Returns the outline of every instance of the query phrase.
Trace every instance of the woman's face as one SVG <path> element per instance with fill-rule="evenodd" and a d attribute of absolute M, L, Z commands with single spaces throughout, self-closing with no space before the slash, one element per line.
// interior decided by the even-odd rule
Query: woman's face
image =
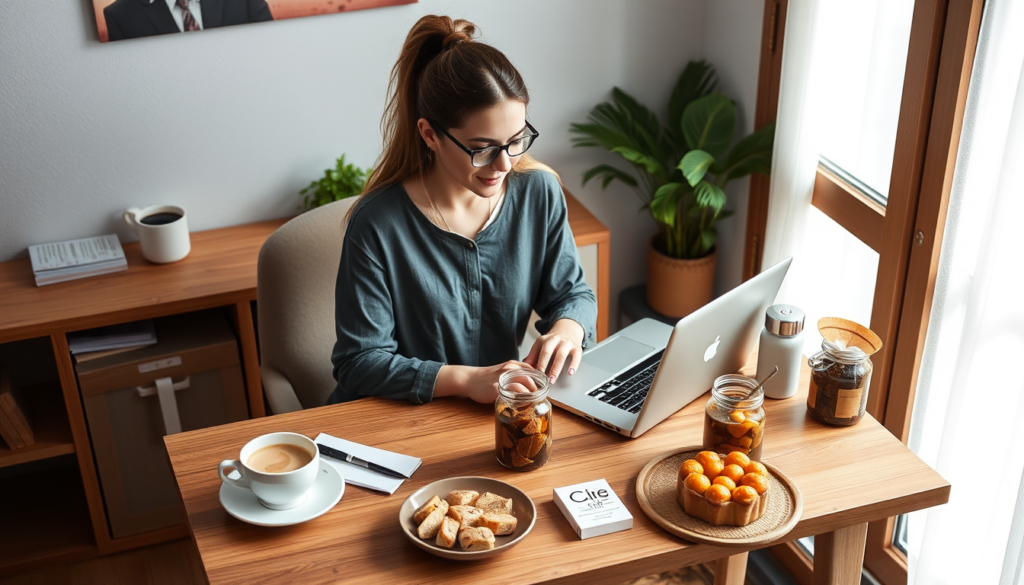
<path fill-rule="evenodd" d="M 458 184 L 479 196 L 489 198 L 502 192 L 505 178 L 520 157 L 510 158 L 504 150 L 492 163 L 483 167 L 474 167 L 468 154 L 442 133 L 434 134 L 427 123 L 424 129 L 425 120 L 421 120 L 421 133 L 437 157 L 439 169 Z M 523 102 L 510 100 L 471 114 L 461 128 L 446 129 L 449 134 L 468 149 L 473 150 L 491 146 L 503 146 L 526 133 L 526 108 Z"/>

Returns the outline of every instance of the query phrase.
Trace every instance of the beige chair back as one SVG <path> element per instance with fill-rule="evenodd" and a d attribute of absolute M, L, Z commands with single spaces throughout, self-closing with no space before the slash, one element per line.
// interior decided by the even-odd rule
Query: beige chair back
<path fill-rule="evenodd" d="M 348 198 L 309 211 L 289 221 L 268 238 L 261 249 L 258 262 L 257 302 L 262 384 L 273 413 L 290 412 L 323 405 L 337 384 L 332 375 L 331 353 L 336 340 L 335 323 L 335 286 L 344 235 L 346 214 L 357 198 Z"/>

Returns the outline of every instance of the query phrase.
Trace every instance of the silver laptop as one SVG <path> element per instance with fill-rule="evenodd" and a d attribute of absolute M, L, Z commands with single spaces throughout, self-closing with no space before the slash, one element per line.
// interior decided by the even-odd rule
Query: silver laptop
<path fill-rule="evenodd" d="M 774 302 L 792 260 L 787 258 L 679 321 L 674 327 L 651 319 L 642 319 L 586 351 L 575 375 L 560 374 L 556 383 L 549 391 L 549 398 L 561 407 L 616 432 L 633 438 L 638 437 L 710 389 L 716 377 L 739 370 L 752 352 L 763 324 L 765 312 Z"/>

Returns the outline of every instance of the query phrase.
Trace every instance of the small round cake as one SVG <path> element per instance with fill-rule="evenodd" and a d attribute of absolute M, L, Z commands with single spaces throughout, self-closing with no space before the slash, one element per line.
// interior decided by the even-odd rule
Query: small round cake
<path fill-rule="evenodd" d="M 740 453 L 732 453 L 724 458 L 712 451 L 701 451 L 692 459 L 686 460 L 681 466 L 677 481 L 677 500 L 687 514 L 716 526 L 728 525 L 735 526 L 745 526 L 759 519 L 764 513 L 767 507 L 769 479 L 767 470 L 761 462 L 752 461 Z"/>

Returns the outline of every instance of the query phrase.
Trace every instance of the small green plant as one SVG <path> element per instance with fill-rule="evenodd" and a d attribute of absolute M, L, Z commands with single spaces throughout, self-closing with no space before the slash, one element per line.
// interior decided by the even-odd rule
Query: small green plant
<path fill-rule="evenodd" d="M 352 164 L 346 164 L 344 154 L 337 159 L 335 167 L 326 169 L 323 177 L 316 181 L 312 181 L 309 186 L 299 192 L 303 197 L 303 210 L 309 210 L 336 201 L 361 194 L 364 188 L 371 169 L 363 169 Z"/>
<path fill-rule="evenodd" d="M 680 76 L 669 100 L 667 123 L 663 124 L 653 112 L 618 87 L 612 89 L 613 101 L 596 105 L 588 115 L 588 123 L 571 125 L 574 146 L 603 148 L 620 156 L 632 167 L 633 174 L 608 164 L 601 164 L 583 173 L 583 184 L 600 177 L 604 189 L 615 179 L 634 188 L 658 225 L 660 235 L 655 241 L 655 248 L 673 258 L 699 258 L 712 253 L 717 237 L 716 222 L 729 216 L 732 212 L 723 208 L 726 202 L 725 186 L 731 180 L 756 172 L 766 175 L 770 172 L 775 124 L 767 124 L 733 144 L 735 124 L 735 105 L 728 97 L 714 92 L 717 82 L 714 67 L 703 61 L 691 61 Z"/>

